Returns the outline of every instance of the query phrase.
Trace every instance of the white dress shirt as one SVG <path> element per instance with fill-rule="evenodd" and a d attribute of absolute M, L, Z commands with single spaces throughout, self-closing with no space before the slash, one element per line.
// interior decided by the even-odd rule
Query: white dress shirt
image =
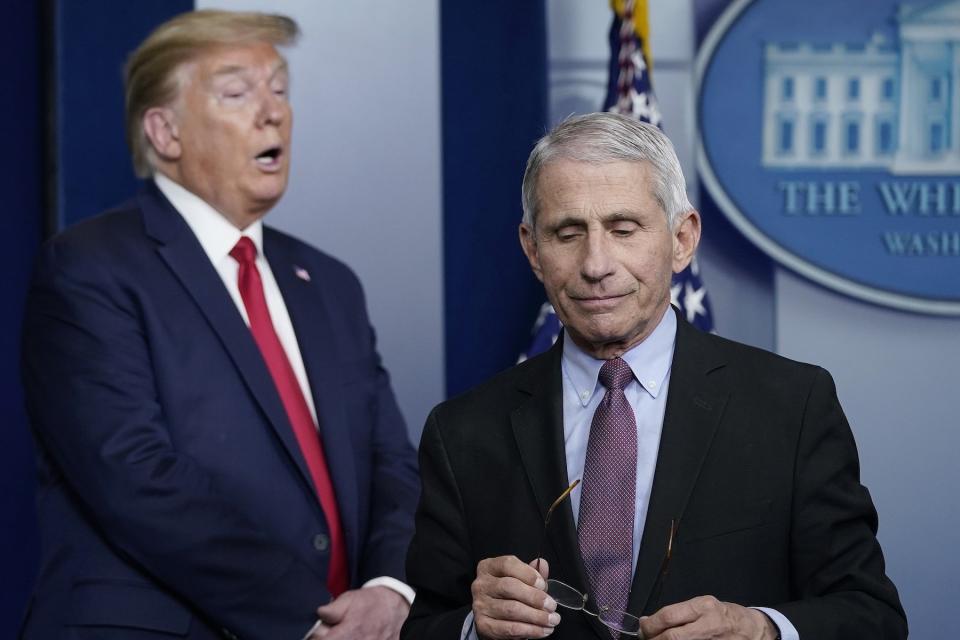
<path fill-rule="evenodd" d="M 241 237 L 247 236 L 257 248 L 256 266 L 261 277 L 265 299 L 273 326 L 296 377 L 315 424 L 318 423 L 312 393 L 294 329 L 277 283 L 263 251 L 263 226 L 260 219 L 241 231 L 207 203 L 177 183 L 161 174 L 156 174 L 155 179 L 157 186 L 188 224 L 215 268 L 248 327 L 250 323 L 238 286 L 239 263 L 229 254 Z"/>
<path fill-rule="evenodd" d="M 238 286 L 239 264 L 229 254 L 241 237 L 246 236 L 252 241 L 257 249 L 256 265 L 261 277 L 265 298 L 272 323 L 306 400 L 315 425 L 319 424 L 308 378 L 292 323 L 281 293 L 263 250 L 263 224 L 258 220 L 241 231 L 206 202 L 174 181 L 157 172 L 154 176 L 155 184 L 184 219 L 197 238 L 206 254 L 217 271 L 244 321 L 249 326 L 249 320 Z M 414 592 L 407 584 L 388 576 L 368 580 L 362 587 L 385 586 L 399 593 L 410 605 L 414 601 Z"/>

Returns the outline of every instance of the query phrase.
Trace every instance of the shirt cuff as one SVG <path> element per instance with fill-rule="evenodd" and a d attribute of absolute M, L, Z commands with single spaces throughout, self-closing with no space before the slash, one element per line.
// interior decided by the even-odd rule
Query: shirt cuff
<path fill-rule="evenodd" d="M 396 592 L 400 595 L 407 601 L 408 605 L 412 606 L 415 596 L 415 592 L 411 587 L 399 580 L 388 576 L 383 576 L 369 580 L 362 585 L 362 588 L 381 586 L 386 587 Z"/>
<path fill-rule="evenodd" d="M 780 633 L 780 640 L 799 640 L 799 634 L 797 630 L 783 614 L 774 609 L 763 607 L 750 607 L 762 612 L 770 618 L 778 629 Z"/>
<path fill-rule="evenodd" d="M 461 634 L 461 640 L 479 640 L 476 630 L 473 624 L 474 622 L 474 615 L 471 610 L 467 615 L 465 619 Z"/>
<path fill-rule="evenodd" d="M 303 638 L 302 640 L 309 640 L 310 636 L 317 630 L 323 626 L 323 622 L 321 620 L 317 620 L 311 628 Z"/>

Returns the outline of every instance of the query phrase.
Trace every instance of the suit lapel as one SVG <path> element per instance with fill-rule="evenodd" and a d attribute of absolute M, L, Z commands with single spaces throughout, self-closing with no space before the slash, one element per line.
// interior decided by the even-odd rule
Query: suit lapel
<path fill-rule="evenodd" d="M 569 486 L 570 480 L 567 473 L 563 421 L 561 369 L 562 337 L 546 354 L 530 364 L 527 374 L 520 386 L 521 392 L 528 394 L 530 398 L 511 413 L 511 420 L 514 434 L 524 467 L 542 519 L 546 517 L 547 511 L 554 500 Z M 547 540 L 566 569 L 572 586 L 585 592 L 587 583 L 585 568 L 580 552 L 571 503 L 568 497 L 554 512 L 547 529 Z M 594 618 L 585 614 L 577 614 L 585 617 L 594 631 L 604 640 L 610 639 L 609 631 Z M 541 533 L 537 531 L 534 538 L 539 542 Z M 529 549 L 530 554 L 536 553 L 537 549 Z M 552 573 L 556 577 L 556 567 Z"/>
<path fill-rule="evenodd" d="M 650 613 L 649 609 L 662 604 L 654 601 L 654 587 L 659 578 L 666 553 L 672 519 L 677 522 L 679 533 L 683 531 L 682 516 L 726 404 L 728 394 L 711 384 L 707 374 L 725 364 L 714 352 L 705 336 L 678 317 L 677 337 L 661 438 L 648 512 L 627 610 L 636 613 Z"/>
<path fill-rule="evenodd" d="M 324 455 L 334 488 L 351 566 L 355 568 L 358 563 L 358 489 L 356 485 L 355 459 L 341 393 L 342 381 L 336 366 L 338 352 L 327 305 L 331 301 L 324 299 L 320 283 L 310 280 L 310 274 L 284 248 L 277 232 L 264 226 L 264 251 L 283 298 L 292 323 L 309 381 L 317 417 Z"/>
<path fill-rule="evenodd" d="M 199 242 L 183 219 L 162 195 L 154 184 L 150 183 L 139 197 L 146 233 L 158 242 L 158 253 L 193 299 L 233 361 L 241 377 L 300 472 L 311 494 L 313 490 L 306 464 L 273 381 L 253 337 L 219 276 Z"/>

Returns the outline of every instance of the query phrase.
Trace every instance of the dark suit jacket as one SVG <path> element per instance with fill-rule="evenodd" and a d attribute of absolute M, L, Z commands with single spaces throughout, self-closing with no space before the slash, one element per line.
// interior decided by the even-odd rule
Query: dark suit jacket
<path fill-rule="evenodd" d="M 22 634 L 25 639 L 88 638 L 231 637 L 299 640 L 314 622 L 316 606 L 327 603 L 328 529 L 303 458 L 273 382 L 247 326 L 192 231 L 152 183 L 132 202 L 67 230 L 43 246 L 27 304 L 22 355 L 24 385 L 39 458 L 39 517 L 43 548 L 42 566 Z M 338 500 L 353 586 L 379 574 L 403 578 L 402 558 L 412 531 L 412 513 L 418 491 L 414 454 L 375 346 L 359 281 L 343 264 L 278 231 L 264 228 L 264 249 L 292 320 L 311 385 L 327 461 Z M 296 269 L 307 270 L 310 280 L 297 277 Z"/>
<path fill-rule="evenodd" d="M 774 606 L 791 620 L 803 640 L 906 638 L 906 622 L 895 588 L 885 575 L 883 558 L 875 534 L 878 519 L 866 489 L 859 482 L 858 459 L 852 435 L 837 399 L 832 379 L 824 370 L 702 333 L 679 318 L 674 359 L 653 488 L 628 607 L 634 615 L 649 614 L 664 605 L 703 595 L 751 606 Z M 560 364 L 560 343 L 552 350 L 511 369 L 462 396 L 439 405 L 428 418 L 420 447 L 422 494 L 407 563 L 408 581 L 419 591 L 402 638 L 458 638 L 471 601 L 470 586 L 480 559 L 511 554 L 529 562 L 537 553 L 546 509 L 568 484 L 563 439 Z M 567 500 L 552 517 L 544 550 L 552 576 L 586 592 L 586 579 L 570 504 Z M 562 620 L 551 638 L 610 638 L 605 628 L 584 613 L 560 609 Z M 671 559 L 662 578 L 671 519 L 679 522 Z"/>

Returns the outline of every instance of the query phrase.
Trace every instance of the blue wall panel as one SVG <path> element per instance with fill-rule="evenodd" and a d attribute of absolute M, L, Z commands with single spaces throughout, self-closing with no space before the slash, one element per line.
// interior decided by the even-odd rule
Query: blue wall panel
<path fill-rule="evenodd" d="M 0 118 L 6 125 L 7 151 L 0 160 L 0 190 L 4 195 L 4 247 L 0 254 L 0 272 L 5 280 L 0 330 L 0 414 L 3 418 L 0 433 L 0 582 L 0 638 L 14 638 L 34 575 L 38 545 L 33 504 L 33 475 L 32 452 L 23 404 L 18 368 L 19 338 L 24 299 L 33 258 L 41 237 L 42 215 L 41 151 L 43 147 L 40 68 L 40 17 L 36 2 L 24 0 L 8 4 L 0 30 L 0 59 L 16 62 L 5 66 L 8 99 L 0 101 Z"/>
<path fill-rule="evenodd" d="M 544 297 L 543 289 L 530 272 L 518 242 L 517 227 L 521 219 L 520 186 L 526 159 L 536 139 L 543 135 L 547 121 L 547 83 L 546 20 L 544 3 L 500 0 L 484 2 L 441 3 L 441 48 L 444 209 L 445 329 L 447 395 L 455 395 L 514 363 L 519 353 L 527 348 L 532 325 Z"/>
<path fill-rule="evenodd" d="M 56 149 L 58 166 L 57 195 L 57 221 L 62 227 L 99 212 L 130 197 L 138 188 L 125 139 L 122 71 L 127 55 L 159 24 L 173 15 L 193 8 L 193 0 L 140 0 L 130 3 L 107 0 L 86 0 L 82 2 L 58 0 L 55 13 L 56 96 L 57 130 Z"/>
<path fill-rule="evenodd" d="M 23 404 L 19 375 L 19 338 L 24 302 L 36 249 L 45 233 L 97 212 L 132 195 L 137 187 L 125 142 L 123 126 L 122 64 L 127 54 L 159 21 L 193 7 L 192 1 L 151 0 L 123 4 L 106 0 L 40 3 L 30 0 L 9 3 L 0 31 L 0 58 L 17 62 L 8 66 L 10 99 L 0 101 L 0 116 L 7 125 L 8 151 L 0 162 L 0 183 L 5 203 L 5 247 L 0 253 L 0 270 L 5 280 L 0 339 L 0 413 L 3 417 L 0 445 L 0 638 L 15 638 L 36 572 L 39 545 L 34 508 L 34 454 Z"/>

